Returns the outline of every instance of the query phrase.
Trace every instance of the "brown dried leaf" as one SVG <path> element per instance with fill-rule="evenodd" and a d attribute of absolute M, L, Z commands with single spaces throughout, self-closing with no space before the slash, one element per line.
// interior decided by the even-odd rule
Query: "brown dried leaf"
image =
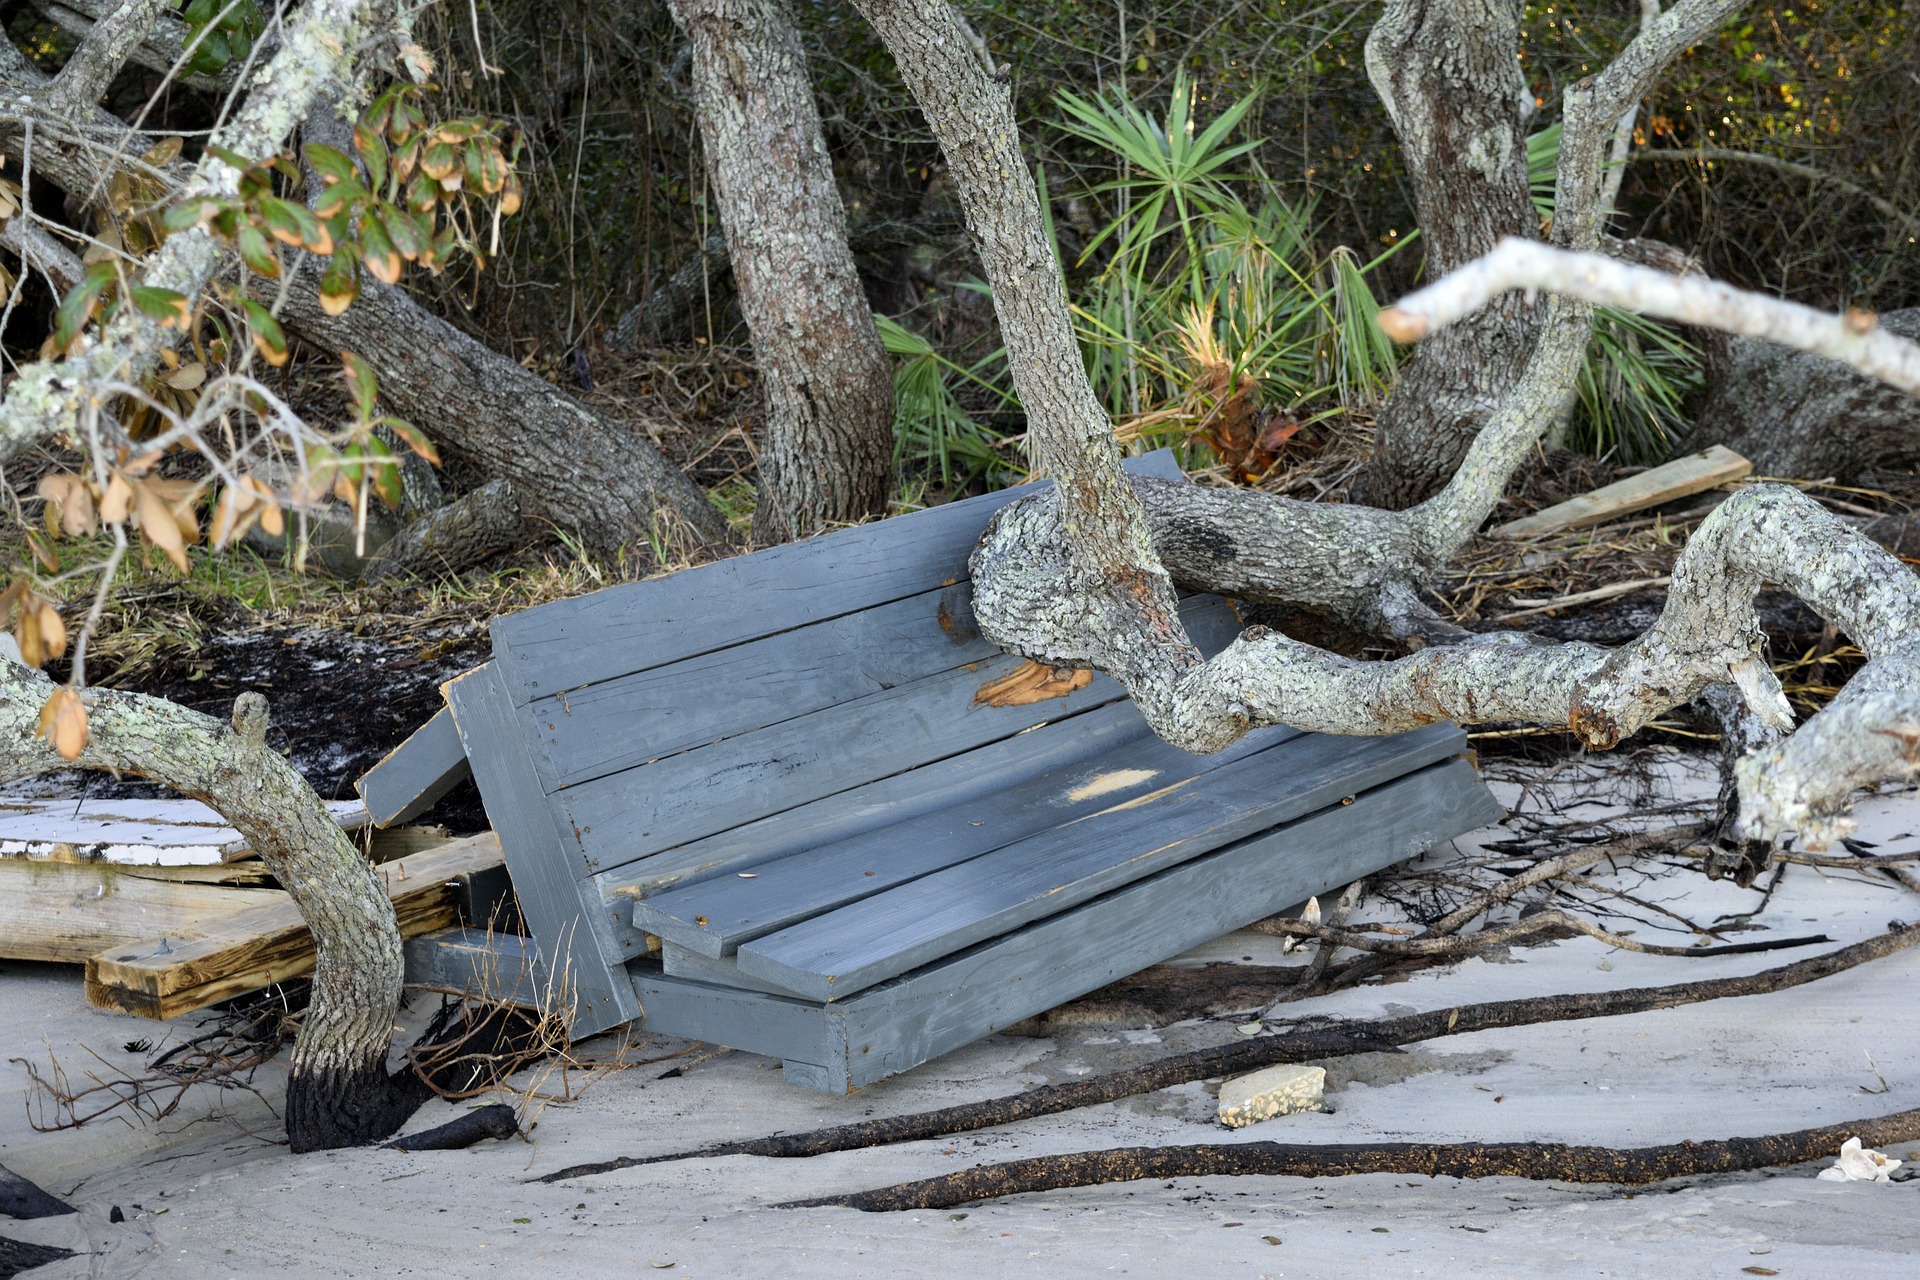
<path fill-rule="evenodd" d="M 49 515 L 57 515 L 59 531 L 72 538 L 92 533 L 97 526 L 95 508 L 90 489 L 85 480 L 79 475 L 62 472 L 43 476 L 36 488 L 37 494 L 49 504 Z M 49 520 L 49 532 L 53 532 L 53 522 Z"/>
<path fill-rule="evenodd" d="M 59 658 L 65 653 L 67 642 L 67 631 L 59 612 L 49 603 L 41 603 L 37 613 L 37 625 L 43 648 L 50 658 Z"/>
<path fill-rule="evenodd" d="M 121 524 L 126 520 L 135 496 L 132 485 L 124 475 L 117 471 L 110 477 L 100 504 L 100 518 L 108 524 Z"/>
<path fill-rule="evenodd" d="M 207 370 L 205 365 L 197 360 L 186 364 L 180 369 L 165 379 L 165 385 L 175 390 L 190 391 L 203 385 L 207 377 Z"/>
<path fill-rule="evenodd" d="M 152 479 L 143 479 L 134 485 L 134 507 L 138 514 L 140 531 L 149 542 L 168 556 L 183 574 L 189 571 L 185 552 L 185 538 L 172 509 Z"/>
<path fill-rule="evenodd" d="M 85 748 L 89 734 L 87 714 L 78 693 L 70 686 L 64 685 L 55 690 L 41 710 L 39 718 L 39 736 L 49 742 L 62 758 L 70 762 L 76 760 Z"/>

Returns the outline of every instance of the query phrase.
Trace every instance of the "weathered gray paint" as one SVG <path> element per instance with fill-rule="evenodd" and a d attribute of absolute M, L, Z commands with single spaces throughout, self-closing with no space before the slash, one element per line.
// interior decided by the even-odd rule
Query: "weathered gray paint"
<path fill-rule="evenodd" d="M 491 933 L 481 928 L 457 927 L 406 939 L 403 947 L 406 981 L 410 984 L 464 991 L 527 1008 L 541 1008 L 548 995 L 546 971 L 539 961 L 538 948 L 532 939 L 510 934 Z"/>
<path fill-rule="evenodd" d="M 420 815 L 471 774 L 450 710 L 444 707 L 355 783 L 375 827 L 385 827 Z"/>

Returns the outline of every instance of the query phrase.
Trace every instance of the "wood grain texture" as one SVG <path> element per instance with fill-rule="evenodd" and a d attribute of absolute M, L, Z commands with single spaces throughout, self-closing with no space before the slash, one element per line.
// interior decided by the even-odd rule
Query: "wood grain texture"
<path fill-rule="evenodd" d="M 1051 482 L 1043 481 L 835 532 L 825 538 L 788 544 L 496 618 L 490 632 L 515 705 L 869 608 L 965 578 L 967 559 L 990 517 L 1003 506 Z M 1128 461 L 1130 473 L 1178 480 L 1181 476 L 1169 450 Z"/>
<path fill-rule="evenodd" d="M 1590 526 L 1618 516 L 1705 491 L 1744 477 L 1752 471 L 1752 464 L 1738 453 L 1718 444 L 1701 452 L 1687 455 L 1498 527 L 1491 531 L 1500 536 L 1522 537 Z"/>
<path fill-rule="evenodd" d="M 471 773 L 450 709 L 445 707 L 354 783 L 375 826 L 384 827 L 406 821 L 423 813 Z"/>
<path fill-rule="evenodd" d="M 529 743 L 532 729 L 521 710 L 510 703 L 496 665 L 490 663 L 447 684 L 449 705 L 513 881 L 520 912 L 552 970 L 566 984 L 573 1009 L 571 1028 L 579 1039 L 639 1017 L 631 986 L 621 971 L 613 918 L 592 888 L 580 878 L 577 848 L 557 824 L 533 768 Z"/>
<path fill-rule="evenodd" d="M 46 859 L 0 858 L 0 958 L 79 964 L 101 950 L 166 936 L 175 946 L 217 928 L 226 919 L 262 906 L 292 905 L 285 892 L 275 889 L 230 887 L 143 876 L 114 864 Z M 140 869 L 165 872 L 174 868 Z"/>
<path fill-rule="evenodd" d="M 1448 725 L 1390 738 L 1294 737 L 1266 751 L 1195 776 L 1145 800 L 1128 801 L 743 944 L 736 955 L 742 972 L 821 1001 L 837 999 L 1220 848 L 1452 755 L 1465 748 L 1464 734 Z"/>
<path fill-rule="evenodd" d="M 315 957 L 312 937 L 297 908 L 289 900 L 223 916 L 205 928 L 200 937 L 185 941 L 154 936 L 102 950 L 86 960 L 86 994 L 92 1004 L 158 1019 L 171 1018 L 233 996 L 312 971 Z M 392 902 L 403 935 L 409 936 L 457 924 L 463 880 L 500 864 L 500 847 L 492 836 L 484 834 L 391 863 L 375 870 Z"/>
<path fill-rule="evenodd" d="M 974 701 L 979 689 L 1020 666 L 1022 660 L 1004 654 L 904 685 L 561 791 L 550 798 L 564 830 L 577 833 L 581 874 L 590 875 L 873 780 L 998 742 L 1045 724 L 1125 697 L 1119 685 L 1102 675 L 1063 698 L 1021 706 L 993 707 Z M 1182 605 L 1182 617 L 1197 640 L 1223 645 L 1240 631 L 1238 619 L 1218 597 L 1196 597 Z"/>
<path fill-rule="evenodd" d="M 508 1002 L 524 1008 L 545 1008 L 553 997 L 545 968 L 540 962 L 537 943 L 529 938 L 462 925 L 409 937 L 404 947 L 406 980 L 410 984 L 472 994 L 481 998 Z"/>
<path fill-rule="evenodd" d="M 1467 763 L 1453 759 L 1335 807 L 1134 884 L 1071 912 L 1059 914 L 826 1008 L 843 1041 L 853 1087 L 898 1073 L 1205 941 L 1395 863 L 1429 846 L 1495 819 L 1503 812 Z"/>
<path fill-rule="evenodd" d="M 639 1028 L 777 1057 L 826 1062 L 835 1040 L 819 1004 L 666 976 L 657 961 L 635 960 L 628 967 L 629 976 L 644 1012 Z"/>
<path fill-rule="evenodd" d="M 1271 729 L 1249 735 L 1231 749 L 1209 757 L 1195 757 L 1150 735 L 1129 741 L 1096 757 L 1045 771 L 954 805 L 845 840 L 755 865 L 749 879 L 723 875 L 636 902 L 634 926 L 713 958 L 730 955 L 743 943 L 978 856 L 1215 769 L 1299 735 L 1290 729 Z"/>

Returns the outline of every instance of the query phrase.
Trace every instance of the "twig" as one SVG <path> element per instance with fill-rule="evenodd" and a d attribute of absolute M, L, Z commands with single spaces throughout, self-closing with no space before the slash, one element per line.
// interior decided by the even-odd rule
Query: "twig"
<path fill-rule="evenodd" d="M 1550 996 L 1460 1006 L 1328 1029 L 1266 1036 L 1176 1055 L 1102 1076 L 1039 1088 L 1004 1098 L 799 1133 L 717 1144 L 689 1151 L 576 1165 L 540 1177 L 539 1182 L 553 1182 L 659 1162 L 733 1155 L 793 1158 L 925 1139 L 953 1133 L 970 1132 L 1111 1101 L 1198 1080 L 1256 1070 L 1263 1067 L 1379 1051 L 1454 1034 L 1548 1022 L 1618 1016 L 1712 1000 L 1784 990 L 1823 978 L 1920 942 L 1920 929 L 1897 925 L 1883 935 L 1828 953 L 1751 975 L 1610 992 Z"/>
<path fill-rule="evenodd" d="M 1256 931 L 1282 937 L 1310 937 L 1343 947 L 1391 957 L 1455 957 L 1474 954 L 1521 937 L 1552 929 L 1566 929 L 1630 952 L 1669 957 L 1707 957 L 1785 949 L 1831 941 L 1825 934 L 1720 946 L 1675 947 L 1644 943 L 1602 929 L 1571 913 L 1555 909 L 1541 911 L 1501 925 L 1486 927 L 1472 934 L 1452 937 L 1376 938 L 1361 933 L 1298 920 L 1268 919 L 1249 926 Z"/>

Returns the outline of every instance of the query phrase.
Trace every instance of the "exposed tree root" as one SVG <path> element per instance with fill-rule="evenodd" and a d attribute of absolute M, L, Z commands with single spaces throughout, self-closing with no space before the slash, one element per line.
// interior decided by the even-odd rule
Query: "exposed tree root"
<path fill-rule="evenodd" d="M 519 1127 L 514 1109 L 509 1105 L 496 1103 L 479 1108 L 435 1128 L 396 1139 L 386 1144 L 390 1148 L 408 1152 L 464 1149 L 488 1138 L 503 1139 L 518 1135 Z"/>
<path fill-rule="evenodd" d="M 1318 939 L 1329 946 L 1325 950 L 1354 949 L 1391 957 L 1460 957 L 1541 932 L 1556 931 L 1585 935 L 1622 950 L 1666 957 L 1709 957 L 1787 949 L 1832 941 L 1827 935 L 1813 935 L 1725 945 L 1680 947 L 1647 944 L 1603 929 L 1571 913 L 1559 910 L 1547 910 L 1458 937 L 1382 938 L 1328 924 L 1277 918 L 1255 922 L 1250 929 L 1275 936 Z"/>
<path fill-rule="evenodd" d="M 734 1155 L 792 1158 L 911 1141 L 987 1128 L 1107 1102 L 1185 1083 L 1278 1065 L 1390 1050 L 1402 1045 L 1481 1030 L 1624 1015 L 1718 999 L 1779 991 L 1814 981 L 1920 943 L 1920 929 L 1895 924 L 1886 934 L 1835 951 L 1753 975 L 1607 992 L 1541 997 L 1467 1005 L 1319 1030 L 1262 1037 L 1176 1055 L 1105 1075 L 1036 1089 L 1009 1097 L 793 1134 L 719 1144 L 684 1152 L 575 1165 L 541 1177 L 538 1181 L 551 1182 L 666 1161 Z"/>
<path fill-rule="evenodd" d="M 75 1255 L 74 1251 L 63 1248 L 36 1244 L 0 1237 L 0 1280 L 9 1280 L 19 1274 Z"/>
<path fill-rule="evenodd" d="M 1703 1174 L 1725 1174 L 1800 1163 L 1835 1154 L 1849 1137 L 1872 1147 L 1920 1140 L 1920 1109 L 1842 1124 L 1769 1135 L 1626 1149 L 1551 1143 L 1320 1145 L 1264 1142 L 1128 1148 L 1033 1158 L 984 1166 L 949 1175 L 852 1194 L 783 1203 L 782 1208 L 848 1207 L 870 1212 L 941 1208 L 1022 1193 L 1145 1179 L 1212 1176 L 1286 1176 L 1311 1178 L 1383 1173 L 1458 1178 L 1514 1177 L 1550 1181 L 1638 1185 Z"/>
<path fill-rule="evenodd" d="M 19 1219 L 32 1219 L 76 1213 L 74 1208 L 0 1164 L 0 1214 Z"/>

